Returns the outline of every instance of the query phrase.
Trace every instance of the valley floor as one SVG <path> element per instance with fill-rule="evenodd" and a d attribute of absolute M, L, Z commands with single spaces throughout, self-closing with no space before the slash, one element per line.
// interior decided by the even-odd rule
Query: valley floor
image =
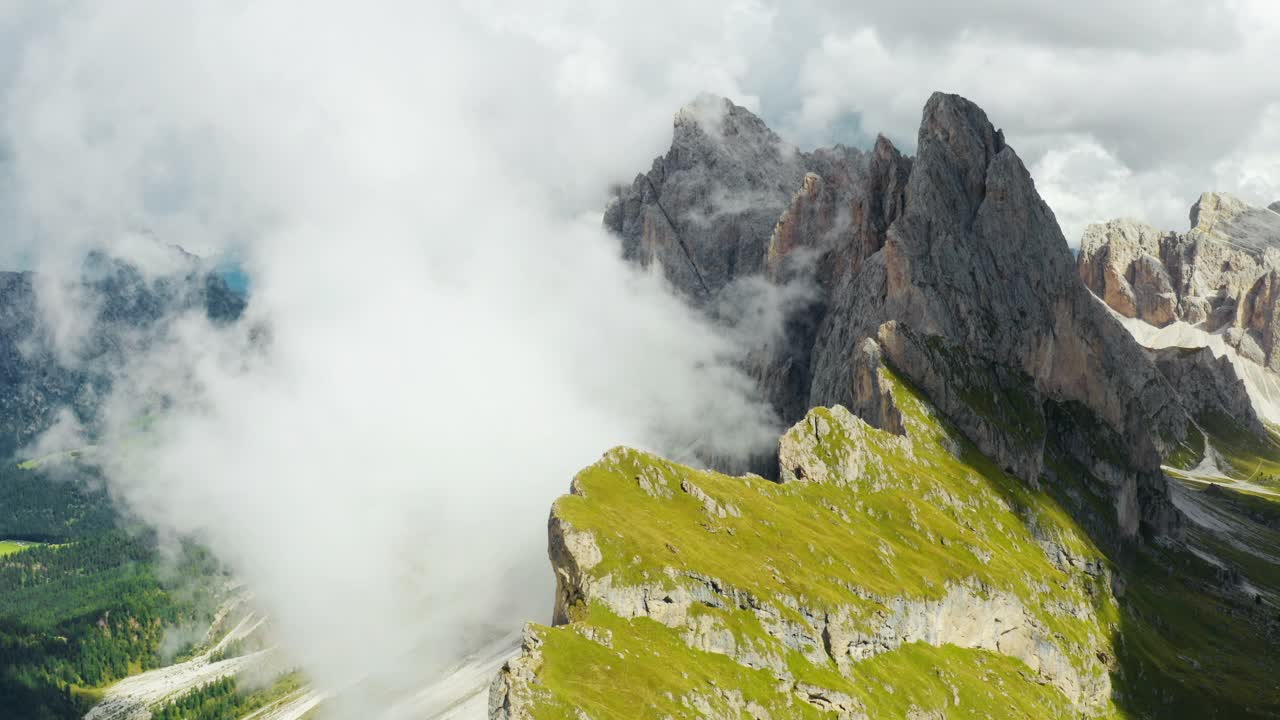
<path fill-rule="evenodd" d="M 148 720 L 152 707 L 177 698 L 201 686 L 226 677 L 232 676 L 265 666 L 271 659 L 273 651 L 269 649 L 219 660 L 213 660 L 232 643 L 249 637 L 262 626 L 264 619 L 251 613 L 245 617 L 215 645 L 199 655 L 183 662 L 152 670 L 128 677 L 106 688 L 100 703 L 85 716 L 85 720 Z"/>

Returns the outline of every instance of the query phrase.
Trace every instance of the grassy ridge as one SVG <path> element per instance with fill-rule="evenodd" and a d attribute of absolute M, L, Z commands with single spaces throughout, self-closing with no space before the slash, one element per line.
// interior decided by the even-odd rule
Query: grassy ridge
<path fill-rule="evenodd" d="M 713 580 L 725 593 L 743 592 L 798 623 L 811 614 L 843 613 L 873 632 L 894 599 L 937 600 L 956 584 L 969 584 L 989 594 L 1007 593 L 1019 598 L 1084 678 L 1107 674 L 1094 649 L 1107 648 L 1120 617 L 1102 578 L 1058 567 L 1043 547 L 1051 546 L 1080 562 L 1104 567 L 1106 559 L 1048 492 L 1033 490 L 999 470 L 945 427 L 910 387 L 888 376 L 911 434 L 910 441 L 856 423 L 853 437 L 837 410 L 815 409 L 807 420 L 822 437 L 814 450 L 833 480 L 777 484 L 755 477 L 737 478 L 684 467 L 645 453 L 619 448 L 575 478 L 576 494 L 560 498 L 552 512 L 576 530 L 591 533 L 602 555 L 590 577 L 616 586 L 678 587 Z M 682 631 L 642 617 L 628 620 L 598 602 L 574 608 L 570 626 L 533 630 L 543 644 L 537 717 L 572 717 L 571 708 L 583 706 L 591 717 L 692 717 L 701 701 L 725 713 L 753 701 L 777 717 L 831 717 L 821 706 L 798 698 L 799 687 L 819 688 L 878 718 L 908 717 L 908 713 L 943 711 L 950 717 L 984 717 L 998 707 L 1010 717 L 1059 717 L 1072 713 L 1072 701 L 1018 660 L 986 651 L 910 644 L 843 669 L 833 660 L 790 648 L 763 627 L 754 613 L 733 607 L 694 607 L 695 623 L 732 635 L 734 645 L 762 657 L 780 658 L 786 670 L 747 668 L 727 655 L 691 649 Z M 696 487 L 710 502 L 686 488 Z"/>
<path fill-rule="evenodd" d="M 690 649 L 678 632 L 647 618 L 623 619 L 597 604 L 587 608 L 573 625 L 557 628 L 537 626 L 530 629 L 541 643 L 542 663 L 538 672 L 541 696 L 532 715 L 540 720 L 581 717 L 579 711 L 592 718 L 734 717 L 758 717 L 750 712 L 757 708 L 774 718 L 832 718 L 833 713 L 784 689 L 772 671 L 746 668 L 724 655 Z M 1017 660 L 994 653 L 913 643 L 858 664 L 856 677 L 848 678 L 828 669 L 822 685 L 828 698 L 862 708 L 870 718 L 905 718 L 936 710 L 955 720 L 989 718 L 993 708 L 999 708 L 1001 718 L 1071 717 L 1074 711 L 1061 693 L 1049 686 L 1029 681 L 1029 669 Z"/>
<path fill-rule="evenodd" d="M 841 420 L 838 410 L 817 409 L 793 433 L 811 433 L 825 482 L 774 483 L 692 469 L 644 453 L 620 448 L 575 477 L 575 493 L 557 500 L 553 513 L 575 532 L 590 533 L 600 559 L 585 570 L 588 583 L 614 599 L 634 588 L 677 590 L 711 583 L 725 596 L 750 596 L 750 607 L 767 607 L 800 626 L 805 617 L 842 611 L 876 629 L 895 598 L 919 601 L 939 598 L 958 582 L 1015 595 L 1084 678 L 1105 673 L 1113 689 L 1102 704 L 1083 709 L 1016 658 L 981 650 L 914 643 L 844 666 L 789 645 L 762 624 L 759 614 L 731 604 L 693 605 L 683 625 L 627 616 L 601 599 L 577 599 L 563 627 L 530 627 L 532 682 L 514 687 L 535 718 L 574 718 L 579 707 L 593 718 L 740 716 L 831 717 L 837 701 L 872 718 L 947 717 L 1026 717 L 1207 718 L 1280 717 L 1280 653 L 1273 652 L 1274 612 L 1224 582 L 1222 569 L 1177 545 L 1116 545 L 1114 502 L 1085 469 L 1052 452 L 1038 491 L 1001 472 L 935 415 L 918 391 L 886 373 L 909 430 L 909 440 Z M 1217 552 L 1270 584 L 1277 566 L 1214 534 Z M 1255 515 L 1258 528 L 1273 527 L 1265 499 L 1232 497 L 1218 503 L 1224 512 Z M 714 653 L 700 647 L 707 634 L 721 639 Z"/>

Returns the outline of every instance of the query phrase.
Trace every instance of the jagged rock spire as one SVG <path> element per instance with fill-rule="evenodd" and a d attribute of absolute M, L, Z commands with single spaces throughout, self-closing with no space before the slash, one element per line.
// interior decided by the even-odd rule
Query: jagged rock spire
<path fill-rule="evenodd" d="M 904 158 L 882 137 L 869 153 L 840 147 L 808 153 L 789 152 L 758 119 L 733 104 L 701 99 L 678 115 L 672 150 L 611 203 L 605 223 L 621 235 L 626 256 L 642 264 L 659 264 L 673 285 L 696 303 L 706 305 L 733 279 L 763 272 L 776 281 L 788 280 L 787 263 L 805 258 L 819 296 L 790 320 L 787 341 L 752 360 L 763 390 L 786 421 L 794 421 L 811 405 L 859 406 L 854 358 L 865 338 L 877 339 L 885 322 L 927 344 L 932 337 L 973 357 L 977 367 L 998 366 L 1027 377 L 1039 403 L 1075 403 L 1089 410 L 1107 431 L 1124 438 L 1126 457 L 1112 487 L 1126 532 L 1135 532 L 1141 519 L 1162 530 L 1171 517 L 1159 472 L 1160 455 L 1185 435 L 1188 417 L 1159 371 L 1123 327 L 1093 298 L 1075 271 L 1073 255 L 1023 163 L 977 105 L 959 96 L 936 93 L 925 104 L 915 160 Z M 917 342 L 885 345 L 886 359 L 932 393 L 948 392 L 946 379 L 965 375 L 936 365 L 945 355 L 926 351 L 894 358 L 893 347 L 916 347 Z M 1035 483 L 1042 460 L 1021 450 L 1008 456 L 1006 466 Z M 977 434 L 995 438 L 982 450 L 998 454 L 1016 445 L 994 436 L 989 424 L 959 422 Z M 964 413 L 964 403 L 937 402 L 950 413 Z M 697 264 L 701 281 L 685 268 Z"/>

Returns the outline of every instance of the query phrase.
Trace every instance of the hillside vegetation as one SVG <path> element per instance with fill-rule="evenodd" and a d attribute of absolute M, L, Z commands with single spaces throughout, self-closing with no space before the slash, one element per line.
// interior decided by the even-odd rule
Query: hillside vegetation
<path fill-rule="evenodd" d="M 34 470 L 8 469 L 0 474 L 0 496 L 9 500 L 0 507 L 0 537 L 21 538 L 22 550 L 0 555 L 0 708 L 31 720 L 78 718 L 97 700 L 97 689 L 123 677 L 171 661 L 182 649 L 165 647 L 166 632 L 178 625 L 208 625 L 227 580 L 212 556 L 197 546 L 184 544 L 162 569 L 155 535 L 138 528 L 130 532 L 113 528 L 118 519 L 104 494 L 88 485 L 84 476 L 67 473 L 55 479 Z M 51 544 L 31 544 L 29 538 L 39 538 Z"/>
<path fill-rule="evenodd" d="M 1272 596 L 1242 591 L 1242 577 L 1273 588 L 1274 565 L 1223 534 L 1197 526 L 1189 531 L 1197 543 L 1213 542 L 1246 570 L 1226 575 L 1213 556 L 1172 544 L 1121 544 L 1105 526 L 1114 512 L 1093 490 L 1102 482 L 1053 453 L 1038 490 L 1000 471 L 941 419 L 921 394 L 887 369 L 880 370 L 906 426 L 903 436 L 876 429 L 839 407 L 814 409 L 782 439 L 782 483 L 696 470 L 627 448 L 617 448 L 575 478 L 572 493 L 556 502 L 551 518 L 552 560 L 558 577 L 557 626 L 529 626 L 522 656 L 511 663 L 496 684 L 493 714 L 500 718 L 754 717 L 918 718 L 1011 717 L 1275 717 L 1280 711 Z M 1277 517 L 1268 503 L 1225 495 L 1210 502 L 1222 513 L 1253 512 L 1259 534 Z M 1072 519 L 1087 513 L 1099 524 L 1087 529 Z"/>

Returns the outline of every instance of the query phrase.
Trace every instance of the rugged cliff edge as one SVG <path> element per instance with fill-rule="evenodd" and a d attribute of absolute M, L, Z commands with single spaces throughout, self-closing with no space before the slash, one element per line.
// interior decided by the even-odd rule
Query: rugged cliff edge
<path fill-rule="evenodd" d="M 807 282 L 815 288 L 813 301 L 790 316 L 784 341 L 761 350 L 751 365 L 764 393 L 788 422 L 797 421 L 809 407 L 839 404 L 858 409 L 869 401 L 856 395 L 855 354 L 863 339 L 879 339 L 889 360 L 932 395 L 948 380 L 967 375 L 970 393 L 1002 395 L 1004 389 L 985 386 L 991 377 L 1025 384 L 1032 390 L 1025 411 L 1034 422 L 1012 428 L 961 415 L 968 406 L 936 400 L 943 411 L 999 462 L 1029 483 L 1039 482 L 1044 468 L 1043 438 L 1024 438 L 1025 433 L 1062 434 L 1044 403 L 1071 404 L 1092 417 L 1087 422 L 1125 439 L 1115 454 L 1102 458 L 1087 444 L 1073 445 L 1085 466 L 1105 461 L 1140 489 L 1133 520 L 1120 525 L 1130 536 L 1143 526 L 1154 535 L 1176 531 L 1177 519 L 1169 504 L 1159 464 L 1196 435 L 1178 394 L 1116 318 L 1097 303 L 1075 272 L 1071 251 L 1022 162 L 980 108 L 962 97 L 938 93 L 925 104 L 915 159 L 905 158 L 883 137 L 867 152 L 838 147 L 803 154 L 786 145 L 755 116 L 727 101 L 704 97 L 677 115 L 672 149 L 610 203 L 604 223 L 620 235 L 626 258 L 662 270 L 672 285 L 714 316 L 724 290 L 740 278 L 761 274 L 774 283 Z M 880 328 L 887 323 L 921 343 L 885 342 Z M 899 354 L 924 346 L 948 348 L 948 352 Z"/>
<path fill-rule="evenodd" d="M 1228 453 L 1229 472 L 1256 475 L 1261 454 L 1270 454 L 1280 447 L 1266 423 L 1280 423 L 1280 299 L 1276 292 L 1280 269 L 1280 214 L 1273 208 L 1255 208 L 1225 193 L 1204 193 L 1190 210 L 1191 229 L 1184 233 L 1161 231 L 1136 221 L 1123 219 L 1090 226 L 1083 235 L 1076 269 L 1082 280 L 1150 352 L 1159 369 L 1179 391 L 1183 405 L 1195 421 L 1200 438 L 1190 437 L 1185 450 L 1170 457 L 1171 463 L 1188 469 L 1202 462 L 1215 463 L 1215 446 L 1255 446 L 1251 451 Z"/>
<path fill-rule="evenodd" d="M 784 435 L 779 446 L 780 482 L 694 470 L 633 449 L 615 448 L 573 480 L 571 493 L 555 503 L 549 523 L 550 555 L 557 582 L 554 626 L 527 626 L 520 655 L 507 663 L 490 688 L 490 717 L 496 720 L 535 718 L 812 718 L 1129 717 L 1128 711 L 1185 703 L 1191 717 L 1235 717 L 1251 705 L 1280 711 L 1280 699 L 1254 667 L 1276 667 L 1277 659 L 1265 650 L 1266 620 L 1243 621 L 1255 602 L 1248 579 L 1219 577 L 1211 564 L 1181 550 L 1156 564 L 1106 552 L 1092 540 L 1109 532 L 1074 522 L 1083 507 L 1106 501 L 1087 470 L 1055 459 L 1056 488 L 1034 489 L 994 465 L 893 369 L 871 359 L 865 369 L 897 427 L 880 430 L 840 406 L 814 409 Z M 1211 698 L 1205 713 L 1205 686 L 1219 679 L 1255 684 L 1244 702 Z M 1218 605 L 1212 632 L 1183 617 L 1207 599 Z M 1170 583 L 1163 563 L 1177 557 L 1188 577 Z M 1251 653 L 1224 667 L 1216 647 Z M 1254 576 L 1272 592 L 1280 587 L 1275 573 Z M 1204 645 L 1174 643 L 1189 634 Z M 1205 573 L 1217 583 L 1191 581 Z"/>
<path fill-rule="evenodd" d="M 550 556 L 557 583 L 553 626 L 528 625 L 520 654 L 506 664 L 490 688 L 490 718 L 716 718 L 1243 717 L 1280 717 L 1279 658 L 1270 645 L 1280 637 L 1280 510 L 1240 472 L 1247 463 L 1280 471 L 1280 455 L 1234 370 L 1210 353 L 1144 349 L 1131 332 L 1133 319 L 1098 302 L 1025 167 L 979 108 L 961 97 L 936 93 L 925 105 L 916 158 L 906 158 L 882 137 L 868 152 L 840 147 L 804 153 L 790 147 L 749 111 L 707 96 L 677 114 L 672 149 L 612 200 L 604 216 L 631 261 L 658 271 L 692 304 L 719 319 L 744 281 L 805 287 L 779 341 L 759 346 L 748 363 L 766 397 L 793 426 L 781 439 L 773 477 L 723 475 L 619 447 L 579 474 L 550 513 Z M 1221 204 L 1203 202 L 1198 216 L 1210 229 L 1254 227 Z M 1204 428 L 1224 417 L 1237 432 L 1212 436 Z M 1161 463 L 1184 468 L 1172 484 Z M 1155 297 L 1134 304 L 1154 308 L 1168 300 Z"/>
<path fill-rule="evenodd" d="M 670 707 L 649 715 L 720 717 L 890 717 L 898 706 L 925 713 L 978 702 L 986 682 L 1004 683 L 998 694 L 1032 714 L 1100 714 L 1110 701 L 1109 663 L 1114 654 L 1107 625 L 1115 616 L 1106 561 L 1054 502 L 993 466 L 883 365 L 872 371 L 901 419 L 901 435 L 874 428 L 842 407 L 814 409 L 781 440 L 782 483 L 694 470 L 627 448 L 615 449 L 573 481 L 573 494 L 557 502 L 550 520 L 550 552 L 557 582 L 556 630 L 530 627 L 523 652 L 495 681 L 490 712 L 497 719 L 570 715 L 575 707 L 591 717 L 623 716 L 630 681 L 623 677 L 662 656 L 670 674 L 662 680 Z"/>

